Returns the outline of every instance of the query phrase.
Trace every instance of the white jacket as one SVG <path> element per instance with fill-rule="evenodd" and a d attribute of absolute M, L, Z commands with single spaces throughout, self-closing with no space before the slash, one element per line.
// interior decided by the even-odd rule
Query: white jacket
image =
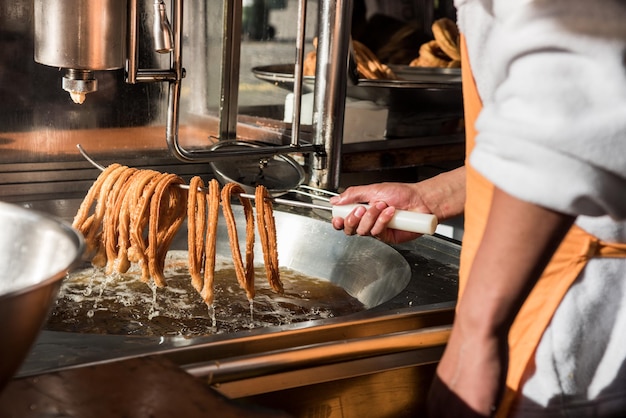
<path fill-rule="evenodd" d="M 577 225 L 603 240 L 626 242 L 626 1 L 608 0 L 456 0 L 459 27 L 466 37 L 471 66 L 484 108 L 476 123 L 478 133 L 470 164 L 497 187 L 518 198 L 562 212 L 578 216 Z M 539 345 L 535 359 L 538 369 L 523 388 L 522 416 L 550 416 L 557 411 L 567 410 L 574 416 L 602 416 L 626 409 L 626 259 L 595 259 L 590 261 L 557 310 Z"/>

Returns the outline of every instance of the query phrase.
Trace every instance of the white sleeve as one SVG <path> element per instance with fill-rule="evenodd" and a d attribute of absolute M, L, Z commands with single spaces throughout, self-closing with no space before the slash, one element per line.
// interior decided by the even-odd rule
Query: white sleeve
<path fill-rule="evenodd" d="M 615 219 L 626 219 L 626 2 L 615 0 L 572 0 L 526 1 L 493 0 L 493 27 L 483 45 L 471 44 L 468 36 L 468 52 L 486 48 L 479 54 L 488 68 L 489 80 L 480 79 L 481 74 L 475 74 L 484 107 L 476 125 L 478 132 L 475 149 L 470 157 L 470 164 L 498 187 L 518 198 L 566 213 L 594 216 L 609 215 Z M 481 82 L 485 87 L 480 91 Z"/>

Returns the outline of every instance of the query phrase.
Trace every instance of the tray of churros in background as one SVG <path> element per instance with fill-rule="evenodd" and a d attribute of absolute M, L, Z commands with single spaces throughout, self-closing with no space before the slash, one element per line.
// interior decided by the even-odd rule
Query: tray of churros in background
<path fill-rule="evenodd" d="M 347 97 L 355 100 L 372 102 L 386 113 L 384 133 L 385 138 L 402 138 L 445 133 L 455 133 L 461 125 L 460 121 L 463 117 L 460 44 L 458 30 L 455 23 L 449 19 L 443 18 L 434 22 L 432 26 L 433 39 L 422 43 L 416 57 L 411 57 L 403 63 L 387 63 L 362 42 L 352 39 L 350 47 L 350 58 L 357 77 L 348 77 L 346 93 Z M 257 78 L 271 83 L 286 90 L 293 91 L 294 85 L 294 64 L 277 64 L 253 68 L 252 72 Z M 303 65 L 303 98 L 312 94 L 315 87 L 316 52 L 317 42 L 313 40 L 314 49 L 306 55 Z"/>
<path fill-rule="evenodd" d="M 418 67 L 406 65 L 390 65 L 389 67 L 395 74 L 397 78 L 391 79 L 376 79 L 360 78 L 356 86 L 363 85 L 369 87 L 392 88 L 411 88 L 415 89 L 430 88 L 456 88 L 460 87 L 461 79 L 461 68 L 455 68 Z M 258 79 L 272 83 L 279 87 L 289 90 L 293 90 L 294 76 L 294 64 L 274 64 L 272 65 L 260 66 L 252 68 L 252 72 Z M 309 92 L 313 91 L 315 76 L 303 76 L 303 92 Z"/>
<path fill-rule="evenodd" d="M 415 67 L 404 65 L 395 65 L 390 67 L 398 77 L 391 79 L 376 79 L 360 78 L 357 84 L 347 84 L 347 96 L 354 99 L 369 100 L 382 105 L 388 105 L 395 94 L 392 90 L 404 90 L 403 95 L 412 94 L 421 97 L 426 93 L 422 90 L 429 90 L 431 94 L 441 91 L 445 95 L 451 94 L 456 96 L 456 92 L 461 90 L 461 75 L 460 68 L 437 68 Z M 293 91 L 294 81 L 294 64 L 276 64 L 272 65 L 254 67 L 252 71 L 255 77 L 286 90 Z M 314 92 L 315 76 L 304 76 L 302 90 L 304 94 Z"/>
<path fill-rule="evenodd" d="M 407 60 L 404 64 L 383 62 L 374 51 L 360 41 L 353 39 L 350 46 L 350 58 L 355 67 L 358 81 L 353 82 L 351 76 L 347 88 L 347 96 L 355 99 L 368 100 L 387 106 L 398 91 L 404 100 L 414 93 L 418 99 L 423 99 L 425 89 L 428 95 L 436 95 L 453 96 L 456 103 L 461 87 L 461 58 L 458 28 L 454 22 L 444 17 L 432 23 L 433 39 L 423 43 L 419 48 L 418 56 Z M 286 90 L 293 91 L 294 78 L 294 64 L 277 64 L 252 68 L 252 72 L 257 78 L 271 83 Z M 303 65 L 303 83 L 302 90 L 304 94 L 312 92 L 315 84 L 315 77 L 317 40 L 313 39 L 314 49 L 307 53 Z"/>

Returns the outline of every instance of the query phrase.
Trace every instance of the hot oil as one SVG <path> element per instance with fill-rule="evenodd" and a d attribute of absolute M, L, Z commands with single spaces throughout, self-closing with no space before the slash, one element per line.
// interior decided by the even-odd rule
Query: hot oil
<path fill-rule="evenodd" d="M 45 327 L 49 330 L 69 332 L 127 335 L 158 336 L 174 335 L 192 337 L 221 333 L 228 333 L 254 328 L 288 324 L 345 315 L 363 310 L 364 306 L 342 288 L 327 281 L 306 276 L 292 270 L 281 268 L 281 278 L 284 288 L 284 294 L 276 294 L 267 284 L 264 267 L 255 268 L 256 295 L 251 304 L 238 284 L 232 264 L 225 260 L 217 260 L 214 285 L 215 293 L 214 303 L 211 308 L 206 305 L 191 284 L 187 266 L 187 251 L 171 251 L 166 262 L 165 274 L 168 286 L 160 288 L 141 282 L 139 269 L 123 274 L 106 275 L 101 269 L 90 268 L 73 273 L 65 280 L 56 304 Z"/>

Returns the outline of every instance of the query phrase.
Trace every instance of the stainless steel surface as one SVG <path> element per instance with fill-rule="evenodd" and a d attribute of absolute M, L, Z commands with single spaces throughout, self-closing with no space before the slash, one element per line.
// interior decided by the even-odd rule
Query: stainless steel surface
<path fill-rule="evenodd" d="M 62 86 L 68 92 L 76 103 L 82 104 L 86 94 L 97 90 L 97 82 L 92 71 L 123 68 L 126 54 L 125 43 L 127 27 L 126 12 L 127 0 L 107 0 L 96 3 L 89 0 L 35 0 L 34 5 L 35 39 L 35 61 L 49 66 L 66 69 Z"/>
<path fill-rule="evenodd" d="M 154 7 L 153 36 L 155 43 L 155 51 L 159 53 L 165 53 L 173 51 L 173 35 L 171 26 L 168 19 L 165 4 L 163 0 L 154 0 Z"/>
<path fill-rule="evenodd" d="M 225 140 L 231 140 L 236 138 L 237 117 L 238 105 L 238 93 L 240 69 L 241 36 L 242 16 L 242 2 L 237 0 L 226 0 L 224 4 L 223 38 L 222 55 L 221 81 L 220 94 L 220 121 L 219 138 Z"/>
<path fill-rule="evenodd" d="M 254 376 L 266 375 L 289 370 L 316 367 L 327 364 L 333 364 L 357 358 L 373 357 L 420 349 L 424 349 L 444 346 L 448 340 L 451 326 L 441 326 L 423 329 L 371 336 L 340 341 L 335 341 L 304 346 L 291 349 L 219 360 L 193 364 L 184 366 L 185 370 L 197 377 L 206 377 L 211 384 L 240 380 Z"/>
<path fill-rule="evenodd" d="M 18 369 L 36 338 L 56 296 L 62 280 L 70 268 L 78 261 L 83 251 L 82 237 L 74 230 L 57 220 L 11 204 L 0 202 L 0 221 L 3 230 L 0 236 L 0 332 L 3 338 L 0 347 L 0 390 Z"/>
<path fill-rule="evenodd" d="M 218 334 L 195 338 L 173 337 L 140 337 L 113 335 L 80 334 L 63 332 L 43 331 L 19 375 L 30 375 L 58 369 L 142 355 L 161 354 L 173 359 L 181 366 L 216 361 L 226 361 L 242 356 L 255 354 L 287 352 L 303 347 L 335 342 L 340 345 L 349 340 L 356 344 L 362 338 L 379 336 L 451 324 L 456 296 L 456 271 L 458 263 L 458 245 L 435 237 L 424 237 L 413 242 L 393 248 L 374 239 L 361 237 L 347 237 L 334 229 L 315 212 L 305 211 L 308 216 L 283 212 L 289 209 L 277 206 L 277 225 L 281 233 L 278 240 L 280 265 L 286 265 L 311 276 L 329 278 L 363 301 L 370 308 L 362 312 L 345 316 L 243 331 L 231 334 Z M 43 210 L 65 219 L 72 218 L 80 200 L 66 201 L 37 201 L 26 204 L 34 209 Z M 328 359 L 312 358 L 310 366 L 328 364 Z M 385 351 L 390 355 L 406 349 L 396 344 Z M 227 243 L 221 241 L 217 251 L 228 253 Z M 186 239 L 180 236 L 177 246 L 184 247 Z M 419 347 L 419 336 L 415 345 Z"/>
<path fill-rule="evenodd" d="M 315 77 L 316 83 L 314 98 L 313 112 L 315 116 L 313 120 L 314 144 L 323 147 L 323 152 L 314 153 L 310 155 L 310 161 L 311 173 L 309 182 L 311 186 L 329 190 L 337 190 L 339 186 L 342 138 L 344 123 L 348 63 L 351 23 L 353 5 L 351 0 L 320 0 L 319 5 L 318 30 L 318 40 Z"/>
<path fill-rule="evenodd" d="M 304 71 L 303 67 L 305 55 L 306 16 L 307 4 L 307 0 L 298 0 L 298 8 L 296 32 L 297 32 L 296 41 L 296 55 L 293 75 L 294 79 L 293 97 L 294 95 L 292 118 L 292 133 L 291 146 L 297 146 L 300 142 L 300 120 Z"/>
<path fill-rule="evenodd" d="M 372 79 L 360 79 L 356 85 L 349 85 L 346 93 L 348 97 L 373 101 L 380 104 L 389 104 L 387 97 L 390 89 L 419 90 L 423 89 L 456 90 L 461 90 L 461 77 L 459 69 L 422 68 L 403 66 L 393 66 L 394 71 L 401 78 L 392 80 Z M 295 88 L 293 64 L 274 64 L 256 67 L 251 70 L 255 76 L 260 79 L 287 90 L 291 90 Z M 314 91 L 315 76 L 305 76 L 303 85 L 304 93 Z"/>
<path fill-rule="evenodd" d="M 126 8 L 127 0 L 104 0 L 96 2 L 89 0 L 35 0 L 34 5 L 35 41 L 35 61 L 54 67 L 90 70 L 107 70 L 123 68 L 126 55 Z"/>
<path fill-rule="evenodd" d="M 389 111 L 385 136 L 393 138 L 422 136 L 416 133 L 421 129 L 425 129 L 430 124 L 441 124 L 445 121 L 459 121 L 463 116 L 460 76 L 458 69 L 431 69 L 402 66 L 396 66 L 402 78 L 393 80 L 360 79 L 356 85 L 347 85 L 346 96 L 353 99 L 371 101 L 380 106 L 385 106 Z M 293 64 L 275 64 L 252 68 L 255 77 L 290 91 L 294 87 Z M 303 86 L 306 92 L 312 92 L 315 87 L 315 77 L 305 77 Z"/>
<path fill-rule="evenodd" d="M 442 84 L 446 84 L 450 87 L 455 87 L 460 88 L 462 80 L 461 77 L 461 68 L 447 68 L 425 67 L 417 67 L 406 65 L 390 65 L 390 67 L 393 71 L 401 80 L 408 81 L 413 81 L 423 83 L 431 82 L 439 85 Z"/>

